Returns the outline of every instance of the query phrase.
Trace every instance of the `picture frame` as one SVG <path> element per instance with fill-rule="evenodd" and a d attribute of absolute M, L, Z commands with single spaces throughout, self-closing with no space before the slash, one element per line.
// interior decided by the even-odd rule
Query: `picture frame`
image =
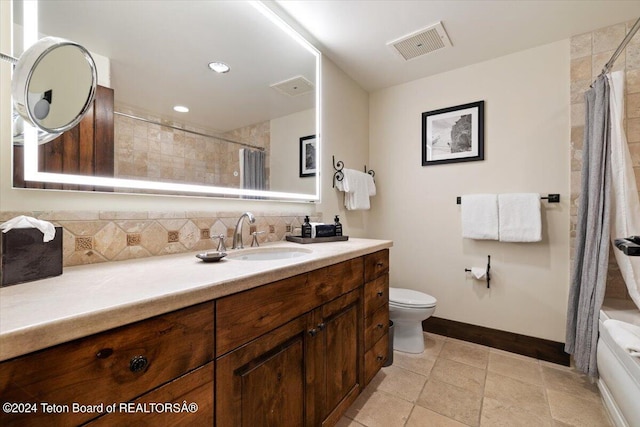
<path fill-rule="evenodd" d="M 484 101 L 469 103 L 422 113 L 422 166 L 427 166 L 452 163 L 484 160 Z"/>
<path fill-rule="evenodd" d="M 311 135 L 300 138 L 300 148 L 299 177 L 311 177 L 315 176 L 317 171 L 316 150 L 316 135 Z"/>

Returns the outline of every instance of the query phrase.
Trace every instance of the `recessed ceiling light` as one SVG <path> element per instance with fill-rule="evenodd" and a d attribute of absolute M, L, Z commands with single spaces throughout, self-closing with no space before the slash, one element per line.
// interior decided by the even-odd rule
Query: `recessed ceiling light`
<path fill-rule="evenodd" d="M 230 67 L 226 64 L 222 62 L 212 62 L 208 64 L 208 67 L 212 70 L 218 73 L 226 73 L 230 71 Z"/>
<path fill-rule="evenodd" d="M 178 105 L 177 105 L 173 107 L 174 111 L 184 113 L 189 112 L 189 108 L 184 106 Z"/>

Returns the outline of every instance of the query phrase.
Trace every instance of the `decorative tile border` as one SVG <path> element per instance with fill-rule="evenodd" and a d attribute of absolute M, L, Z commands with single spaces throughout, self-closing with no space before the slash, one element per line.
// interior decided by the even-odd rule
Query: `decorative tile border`
<path fill-rule="evenodd" d="M 33 212 L 1 211 L 0 216 L 0 223 L 19 215 L 26 215 L 51 222 L 55 225 L 63 227 L 63 266 L 69 266 L 114 261 L 185 252 L 216 249 L 218 240 L 210 237 L 225 234 L 225 246 L 231 247 L 235 225 L 242 212 L 212 212 L 190 211 L 143 212 L 71 211 L 41 211 Z M 243 227 L 243 244 L 248 247 L 252 241 L 251 231 L 265 232 L 258 235 L 259 243 L 285 240 L 285 236 L 301 226 L 305 215 L 309 215 L 312 221 L 321 221 L 322 213 L 279 214 L 254 212 L 257 223 Z"/>

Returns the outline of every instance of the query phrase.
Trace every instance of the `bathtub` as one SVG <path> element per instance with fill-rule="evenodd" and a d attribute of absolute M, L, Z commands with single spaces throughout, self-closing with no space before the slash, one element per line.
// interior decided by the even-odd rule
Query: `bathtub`
<path fill-rule="evenodd" d="M 606 408 L 612 421 L 616 427 L 633 427 L 640 426 L 640 358 L 632 357 L 618 346 L 603 326 L 603 322 L 608 319 L 615 319 L 640 326 L 640 311 L 631 300 L 613 300 L 606 300 L 600 312 L 599 322 L 600 326 L 599 330 L 600 334 L 597 347 L 597 362 L 599 374 L 598 385 Z"/>

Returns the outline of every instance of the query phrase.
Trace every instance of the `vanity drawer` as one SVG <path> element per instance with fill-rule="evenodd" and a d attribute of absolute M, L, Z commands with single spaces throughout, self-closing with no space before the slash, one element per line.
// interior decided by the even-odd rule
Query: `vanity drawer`
<path fill-rule="evenodd" d="M 365 270 L 365 282 L 368 282 L 384 274 L 388 273 L 389 269 L 389 251 L 390 250 L 386 249 L 364 256 Z"/>
<path fill-rule="evenodd" d="M 276 282 L 240 293 L 221 298 L 216 301 L 216 358 L 288 322 L 293 319 L 362 285 L 363 277 L 363 261 L 361 257 Z"/>
<path fill-rule="evenodd" d="M 364 265 L 363 256 L 309 272 L 309 284 L 315 291 L 320 303 L 324 303 L 332 300 L 355 289 L 363 284 L 364 270 Z"/>
<path fill-rule="evenodd" d="M 212 426 L 214 418 L 214 361 L 193 371 L 136 399 L 132 402 L 118 402 L 114 413 L 110 413 L 90 422 L 87 426 L 95 427 L 102 426 L 106 427 L 117 426 L 170 426 L 185 425 Z M 183 401 L 188 405 L 194 402 L 198 407 L 186 406 L 187 410 L 183 410 Z M 152 405 L 160 405 L 163 410 L 153 410 Z M 171 408 L 165 408 L 168 403 Z M 180 405 L 179 409 L 173 405 Z"/>
<path fill-rule="evenodd" d="M 389 275 L 387 274 L 365 284 L 364 299 L 365 315 L 364 313 L 365 318 L 372 316 L 377 309 L 382 306 L 388 304 L 389 298 Z"/>
<path fill-rule="evenodd" d="M 389 325 L 389 313 L 388 306 L 385 304 L 377 309 L 373 314 L 365 319 L 365 331 L 364 335 L 365 345 L 365 350 L 369 350 L 384 334 L 388 333 Z"/>
<path fill-rule="evenodd" d="M 28 402 L 37 403 L 39 412 L 27 415 L 9 415 L 0 412 L 0 424 L 4 426 L 13 425 L 76 425 L 96 417 L 96 413 L 84 413 L 72 410 L 73 404 L 94 405 L 128 401 L 213 360 L 214 328 L 214 306 L 212 301 L 70 342 L 4 362 L 0 364 L 0 392 L 3 402 Z M 69 410 L 62 413 L 45 414 L 39 402 L 47 402 Z"/>
<path fill-rule="evenodd" d="M 216 300 L 216 358 L 272 330 L 298 316 L 312 310 L 317 305 L 314 292 L 307 284 L 308 274 L 303 274 L 225 297 Z"/>
<path fill-rule="evenodd" d="M 374 346 L 365 353 L 365 364 L 364 368 L 365 374 L 365 386 L 367 385 L 380 369 L 381 369 L 387 358 L 389 334 L 384 334 L 374 345 Z"/>

